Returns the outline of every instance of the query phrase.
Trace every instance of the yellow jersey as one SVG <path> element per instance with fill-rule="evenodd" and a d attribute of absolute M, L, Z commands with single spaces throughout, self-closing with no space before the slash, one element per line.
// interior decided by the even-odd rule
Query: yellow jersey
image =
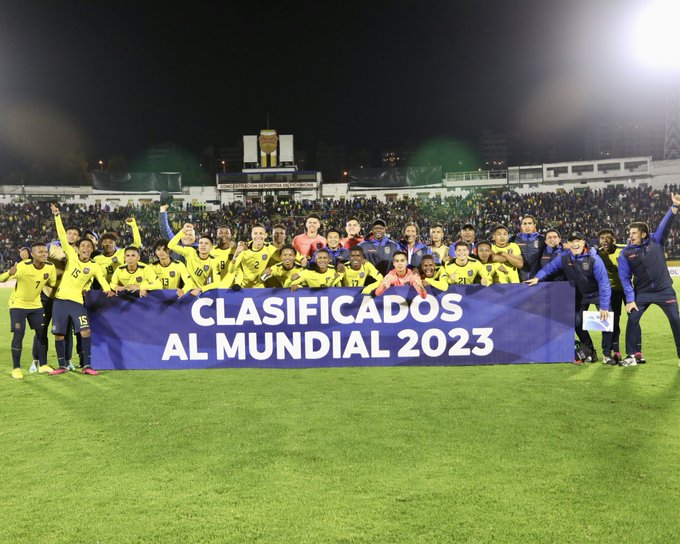
<path fill-rule="evenodd" d="M 179 242 L 184 235 L 182 231 L 179 231 L 168 244 L 168 249 L 182 255 L 185 259 L 187 269 L 195 286 L 204 290 L 217 288 L 220 283 L 220 272 L 218 259 L 210 254 L 203 260 L 199 255 L 197 249 L 193 247 L 181 246 Z"/>
<path fill-rule="evenodd" d="M 352 269 L 349 263 L 345 264 L 345 271 L 341 281 L 341 285 L 347 287 L 363 287 L 362 294 L 369 294 L 378 287 L 383 278 L 383 276 L 375 267 L 372 263 L 365 261 L 358 270 Z M 370 283 L 366 284 L 367 280 Z"/>
<path fill-rule="evenodd" d="M 333 266 L 329 266 L 327 270 L 322 273 L 316 270 L 310 269 L 303 269 L 299 272 L 299 276 L 296 280 L 292 280 L 292 277 L 285 282 L 284 287 L 300 286 L 313 287 L 330 287 L 341 286 L 343 275 L 337 272 Z"/>
<path fill-rule="evenodd" d="M 195 287 L 195 286 L 185 264 L 180 261 L 173 260 L 165 267 L 159 262 L 150 265 L 156 276 L 156 281 L 149 287 L 153 290 L 160 289 L 176 289 L 180 287 L 180 282 L 182 282 L 182 289 L 187 292 Z"/>
<path fill-rule="evenodd" d="M 43 289 L 46 285 L 53 286 L 57 285 L 57 279 L 56 268 L 51 262 L 47 262 L 39 269 L 34 266 L 32 259 L 20 262 L 16 266 L 16 271 L 12 276 L 8 271 L 0 275 L 0 282 L 4 282 L 10 279 L 16 279 L 16 284 L 9 299 L 9 308 L 24 309 L 37 309 L 42 308 L 41 298 L 40 296 Z"/>
<path fill-rule="evenodd" d="M 219 272 L 219 281 L 223 280 L 227 275 L 229 271 L 229 266 L 234 258 L 235 247 L 230 247 L 226 249 L 222 249 L 218 247 L 213 247 L 210 253 L 213 256 L 217 259 L 217 261 Z"/>
<path fill-rule="evenodd" d="M 505 262 L 506 263 L 497 263 L 499 266 L 497 272 L 498 283 L 506 284 L 507 283 L 518 283 L 520 282 L 518 270 L 509 263 Z M 521 255 L 521 251 L 518 245 L 514 242 L 510 242 L 505 247 L 499 247 L 494 244 L 492 246 L 492 250 L 494 253 L 503 252 L 513 255 Z"/>
<path fill-rule="evenodd" d="M 299 274 L 305 269 L 296 263 L 293 264 L 292 268 L 288 269 L 284 268 L 282 263 L 278 263 L 270 266 L 271 274 L 264 282 L 266 287 L 277 288 L 282 288 L 288 279 L 289 281 L 290 276 L 296 273 Z"/>
<path fill-rule="evenodd" d="M 122 265 L 124 265 L 124 257 L 125 253 L 124 249 L 120 248 L 115 251 L 110 257 L 103 254 L 99 254 L 92 258 L 92 261 L 98 264 L 102 268 L 107 280 L 110 283 L 115 271 Z"/>
<path fill-rule="evenodd" d="M 110 284 L 112 288 L 120 286 L 138 285 L 142 289 L 148 290 L 156 281 L 156 276 L 151 266 L 143 263 L 138 263 L 137 268 L 131 272 L 126 265 L 120 266 L 115 270 Z"/>
<path fill-rule="evenodd" d="M 478 261 L 469 259 L 465 265 L 458 264 L 455 259 L 454 259 L 444 267 L 446 273 L 449 277 L 449 284 L 468 285 L 475 283 L 476 278 L 486 279 L 490 283 L 488 272 L 484 266 Z"/>
<path fill-rule="evenodd" d="M 503 263 L 489 262 L 485 264 L 480 262 L 481 266 L 485 268 L 489 277 L 489 281 L 496 284 L 501 283 L 498 276 L 498 268 Z M 480 283 L 481 277 L 478 277 L 475 281 L 475 283 Z"/>
<path fill-rule="evenodd" d="M 446 259 L 449 254 L 449 246 L 443 244 L 436 248 L 434 245 L 429 246 L 429 248 L 434 255 L 436 255 L 439 260 L 439 263 L 442 264 L 446 263 Z"/>
<path fill-rule="evenodd" d="M 435 275 L 431 278 L 427 278 L 423 277 L 423 282 L 441 291 L 448 291 L 449 282 L 448 277 L 445 273 L 446 269 L 445 266 L 440 266 L 435 269 Z"/>
<path fill-rule="evenodd" d="M 62 223 L 61 217 L 58 213 L 55 217 L 56 229 L 63 249 L 66 255 L 67 259 L 65 270 L 61 280 L 56 290 L 55 298 L 61 300 L 70 300 L 82 304 L 84 303 L 83 296 L 83 291 L 95 277 L 98 281 L 104 291 L 110 291 L 110 286 L 100 266 L 91 260 L 85 262 L 81 261 L 75 249 L 67 243 L 66 232 Z"/>
<path fill-rule="evenodd" d="M 244 288 L 260 288 L 265 287 L 264 281 L 260 278 L 264 270 L 270 266 L 270 260 L 277 248 L 266 242 L 259 250 L 252 249 L 252 244 L 240 252 L 233 261 L 231 271 L 234 276 L 225 278 L 220 286 L 225 287 L 230 287 L 235 283 Z"/>

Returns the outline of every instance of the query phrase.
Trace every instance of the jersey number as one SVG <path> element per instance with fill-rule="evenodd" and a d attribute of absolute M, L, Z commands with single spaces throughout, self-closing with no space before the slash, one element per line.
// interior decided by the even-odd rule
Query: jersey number
<path fill-rule="evenodd" d="M 79 316 L 79 323 L 81 327 L 87 327 L 88 325 L 88 320 L 87 316 Z"/>
<path fill-rule="evenodd" d="M 81 272 L 79 269 L 74 269 L 72 272 L 72 277 L 77 278 L 78 278 Z"/>

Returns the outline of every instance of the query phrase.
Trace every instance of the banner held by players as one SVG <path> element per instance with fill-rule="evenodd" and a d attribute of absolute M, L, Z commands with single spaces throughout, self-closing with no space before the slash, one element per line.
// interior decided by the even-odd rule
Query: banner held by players
<path fill-rule="evenodd" d="M 412 289 L 405 287 L 392 288 L 381 297 L 362 296 L 357 288 L 301 289 L 292 294 L 289 290 L 245 289 L 237 292 L 214 290 L 197 298 L 186 296 L 178 300 L 172 291 L 154 291 L 145 298 L 122 296 L 108 299 L 99 292 L 88 293 L 88 305 L 92 331 L 92 362 L 96 369 L 177 369 L 230 367 L 293 368 L 345 366 L 458 365 L 572 361 L 574 345 L 574 292 L 567 282 L 554 282 L 529 288 L 525 285 L 455 286 L 422 299 Z"/>

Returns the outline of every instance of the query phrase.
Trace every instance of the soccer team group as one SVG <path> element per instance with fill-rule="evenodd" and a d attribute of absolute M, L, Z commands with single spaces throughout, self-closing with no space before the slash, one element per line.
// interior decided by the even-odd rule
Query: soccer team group
<path fill-rule="evenodd" d="M 34 331 L 32 372 L 59 375 L 75 369 L 72 360 L 75 347 L 83 374 L 97 375 L 91 364 L 91 337 L 84 293 L 90 289 L 101 289 L 111 297 L 122 291 L 145 297 L 151 289 L 174 289 L 178 296 L 197 296 L 210 289 L 330 287 L 360 287 L 361 293 L 379 296 L 392 286 L 412 286 L 424 299 L 429 289 L 447 290 L 450 284 L 524 283 L 523 289 L 542 281 L 569 281 L 576 289 L 575 329 L 585 354 L 576 363 L 598 361 L 591 335 L 582 328 L 582 313 L 593 304 L 605 320 L 610 309 L 614 315 L 614 331 L 602 333 L 603 363 L 633 366 L 644 362 L 640 318 L 651 304 L 659 305 L 669 320 L 680 359 L 680 318 L 676 296 L 666 262 L 663 246 L 680 205 L 680 195 L 671 194 L 671 206 L 654 233 L 645 222 L 630 223 L 628 245 L 617 244 L 612 230 L 604 228 L 598 232 L 598 240 L 591 244 L 582 232 L 572 232 L 564 240 L 555 228 L 538 233 L 536 217 L 524 215 L 519 232 L 512 235 L 504 224 L 492 227 L 489 241 L 478 241 L 473 223 L 464 224 L 455 243 L 447 247 L 442 225 L 431 226 L 428 245 L 421 240 L 417 224 L 407 222 L 398 242 L 387 236 L 387 223 L 377 218 L 371 226 L 369 236 L 363 237 L 360 222 L 352 216 L 346 220 L 345 234 L 329 226 L 322 237 L 320 216 L 311 213 L 306 219 L 305 232 L 288 241 L 286 229 L 281 223 L 273 226 L 269 237 L 263 224 L 252 225 L 248 241 L 235 241 L 229 225 L 218 225 L 215 238 L 208 234 L 198 235 L 188 222 L 175 235 L 168 221 L 168 205 L 160 206 L 159 225 L 166 237 L 154 243 L 155 263 L 141 263 L 141 235 L 134 217 L 126 221 L 132 231 L 133 243 L 125 248 L 116 247 L 120 236 L 110 231 L 101 235 L 64 225 L 58 206 L 51 206 L 59 239 L 50 243 L 36 242 L 21 250 L 20 261 L 0 276 L 0 281 L 17 280 L 9 301 L 12 336 L 13 379 L 22 379 L 21 358 L 26 322 Z M 623 307 L 629 313 L 623 356 L 619 346 L 619 321 Z M 58 365 L 56 369 L 47 364 L 48 334 L 51 325 Z"/>

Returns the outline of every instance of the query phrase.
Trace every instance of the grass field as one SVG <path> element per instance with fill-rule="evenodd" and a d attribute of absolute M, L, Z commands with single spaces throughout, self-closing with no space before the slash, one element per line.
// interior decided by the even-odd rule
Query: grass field
<path fill-rule="evenodd" d="M 599 542 L 677 542 L 680 534 L 680 370 L 668 324 L 660 311 L 653 307 L 643 318 L 645 354 L 650 364 L 633 368 L 569 364 L 431 368 L 426 367 L 283 370 L 120 371 L 89 377 L 74 372 L 63 376 L 29 375 L 22 381 L 12 380 L 7 311 L 2 309 L 0 325 L 4 369 L 0 375 L 2 483 L 0 487 L 0 543 L 280 542 L 285 543 Z M 28 338 L 24 352 L 25 372 L 31 359 Z M 8 291 L 1 291 L 0 303 L 5 309 Z"/>

